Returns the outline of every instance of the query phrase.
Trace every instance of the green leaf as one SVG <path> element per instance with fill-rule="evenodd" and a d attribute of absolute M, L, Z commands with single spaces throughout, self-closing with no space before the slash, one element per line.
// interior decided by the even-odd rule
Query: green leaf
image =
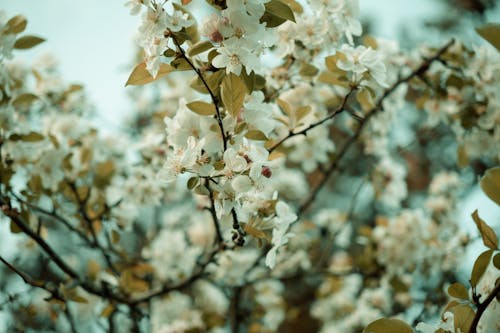
<path fill-rule="evenodd" d="M 345 87 L 349 87 L 349 82 L 347 78 L 344 74 L 339 71 L 337 72 L 324 71 L 319 75 L 318 80 L 321 82 L 329 84 L 337 85 Z"/>
<path fill-rule="evenodd" d="M 303 12 L 303 7 L 297 1 L 293 0 L 282 0 L 282 2 L 286 3 L 294 12 L 299 13 L 299 14 Z"/>
<path fill-rule="evenodd" d="M 479 217 L 477 209 L 472 213 L 472 217 L 481 235 L 484 245 L 489 248 L 495 250 L 498 248 L 498 240 L 496 235 L 493 229 L 483 220 Z"/>
<path fill-rule="evenodd" d="M 312 110 L 311 106 L 302 106 L 298 108 L 295 113 L 296 115 L 297 122 L 298 122 L 308 115 Z"/>
<path fill-rule="evenodd" d="M 500 253 L 497 253 L 493 258 L 493 262 L 494 266 L 498 269 L 500 269 Z"/>
<path fill-rule="evenodd" d="M 204 185 L 198 185 L 194 190 L 195 193 L 201 195 L 209 195 L 210 193 L 209 189 Z"/>
<path fill-rule="evenodd" d="M 301 76 L 308 77 L 313 77 L 318 74 L 319 71 L 318 68 L 306 62 L 303 62 L 299 71 L 299 73 Z"/>
<path fill-rule="evenodd" d="M 492 45 L 498 50 L 500 51 L 500 24 L 498 23 L 490 23 L 478 28 L 476 28 L 476 32 L 484 39 L 487 41 Z"/>
<path fill-rule="evenodd" d="M 189 179 L 187 183 L 187 188 L 190 190 L 194 189 L 198 184 L 199 182 L 199 177 L 194 176 Z"/>
<path fill-rule="evenodd" d="M 20 33 L 24 31 L 27 25 L 27 21 L 25 17 L 21 15 L 18 15 L 13 17 L 7 22 L 6 27 L 5 34 L 16 34 Z"/>
<path fill-rule="evenodd" d="M 465 304 L 461 304 L 453 308 L 454 318 L 454 326 L 456 331 L 465 332 L 470 332 L 470 329 L 475 316 L 475 312 L 470 306 Z"/>
<path fill-rule="evenodd" d="M 191 47 L 188 52 L 188 54 L 191 58 L 192 57 L 199 54 L 209 50 L 214 47 L 210 41 L 201 41 L 191 46 Z"/>
<path fill-rule="evenodd" d="M 33 47 L 45 41 L 46 40 L 42 38 L 37 36 L 28 35 L 20 38 L 15 41 L 14 48 L 17 49 L 28 49 Z"/>
<path fill-rule="evenodd" d="M 413 333 L 413 329 L 409 325 L 402 321 L 398 319 L 381 318 L 371 323 L 364 329 L 362 333 Z"/>
<path fill-rule="evenodd" d="M 264 15 L 260 19 L 260 23 L 266 23 L 266 27 L 271 28 L 276 27 L 282 24 L 287 20 L 295 22 L 295 18 L 293 12 L 289 6 L 281 1 L 277 0 L 272 0 L 264 5 L 266 9 Z"/>
<path fill-rule="evenodd" d="M 37 99 L 38 101 L 38 96 L 35 95 L 30 93 L 26 93 L 18 96 L 12 101 L 12 106 L 17 109 L 26 109 L 30 107 Z"/>
<path fill-rule="evenodd" d="M 31 132 L 27 134 L 12 134 L 9 138 L 9 140 L 14 141 L 36 142 L 42 140 L 45 138 L 42 134 L 34 132 Z"/>
<path fill-rule="evenodd" d="M 232 73 L 231 73 L 222 79 L 221 94 L 222 101 L 225 107 L 227 112 L 235 119 L 243 106 L 245 96 L 247 92 L 247 89 L 245 84 L 239 77 Z"/>
<path fill-rule="evenodd" d="M 481 278 L 486 270 L 490 262 L 491 257 L 494 251 L 492 250 L 487 250 L 480 254 L 478 258 L 477 258 L 475 262 L 472 270 L 470 282 L 472 287 L 476 287 Z"/>
<path fill-rule="evenodd" d="M 259 141 L 264 141 L 268 139 L 263 132 L 262 132 L 258 130 L 249 130 L 244 136 L 249 139 Z"/>
<path fill-rule="evenodd" d="M 215 106 L 211 103 L 209 103 L 201 101 L 196 101 L 186 104 L 186 106 L 192 111 L 200 115 L 204 116 L 208 116 L 216 114 L 216 110 Z"/>
<path fill-rule="evenodd" d="M 460 283 L 456 282 L 457 283 L 454 283 L 448 287 L 448 294 L 452 297 L 453 297 L 464 300 L 468 300 L 469 296 L 467 288 Z"/>
<path fill-rule="evenodd" d="M 183 71 L 192 70 L 192 68 L 188 61 L 184 58 L 183 57 L 179 57 L 175 59 L 170 63 L 173 68 L 178 71 Z"/>
<path fill-rule="evenodd" d="M 359 89 L 356 94 L 356 98 L 359 103 L 364 111 L 367 111 L 371 109 L 375 104 L 374 100 L 368 89 Z"/>
<path fill-rule="evenodd" d="M 487 170 L 480 182 L 480 185 L 486 195 L 492 200 L 500 206 L 500 165 Z"/>
<path fill-rule="evenodd" d="M 325 59 L 325 64 L 328 70 L 334 72 L 340 71 L 338 67 L 337 66 L 337 61 L 340 60 L 346 60 L 346 57 L 344 53 L 338 51 L 333 55 L 327 56 Z"/>
<path fill-rule="evenodd" d="M 171 72 L 175 71 L 175 68 L 167 64 L 161 64 L 158 73 L 156 77 L 152 77 L 148 70 L 146 69 L 146 65 L 144 62 L 137 65 L 132 72 L 129 77 L 125 85 L 125 86 L 132 85 L 143 85 L 157 80 L 165 76 Z"/>

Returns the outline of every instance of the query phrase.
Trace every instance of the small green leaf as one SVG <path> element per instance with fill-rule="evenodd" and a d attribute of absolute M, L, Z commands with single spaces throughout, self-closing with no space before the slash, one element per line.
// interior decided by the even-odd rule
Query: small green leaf
<path fill-rule="evenodd" d="M 211 103 L 209 103 L 201 101 L 196 101 L 186 104 L 186 106 L 192 111 L 200 115 L 204 116 L 208 116 L 216 114 L 216 110 L 215 106 Z"/>
<path fill-rule="evenodd" d="M 210 193 L 210 192 L 207 187 L 203 185 L 200 185 L 196 187 L 194 191 L 196 194 L 203 195 L 209 195 Z"/>
<path fill-rule="evenodd" d="M 282 2 L 286 3 L 294 12 L 299 13 L 299 14 L 303 12 L 303 7 L 297 1 L 293 0 L 282 0 Z"/>
<path fill-rule="evenodd" d="M 188 180 L 187 185 L 188 189 L 191 190 L 197 186 L 199 182 L 199 178 L 197 177 L 192 177 Z"/>
<path fill-rule="evenodd" d="M 26 93 L 18 96 L 12 101 L 12 106 L 17 109 L 26 109 L 30 107 L 37 99 L 38 101 L 38 96 L 35 95 L 30 93 Z"/>
<path fill-rule="evenodd" d="M 340 70 L 339 69 L 337 66 L 337 61 L 340 60 L 346 60 L 346 57 L 344 53 L 338 51 L 333 55 L 327 56 L 325 59 L 325 64 L 328 70 L 332 72 L 336 72 Z"/>
<path fill-rule="evenodd" d="M 191 58 L 192 57 L 199 54 L 209 50 L 214 47 L 210 41 L 201 41 L 191 46 L 191 47 L 188 52 L 188 54 Z"/>
<path fill-rule="evenodd" d="M 260 19 L 260 23 L 265 23 L 268 28 L 276 27 L 282 24 L 287 20 L 295 22 L 295 18 L 293 12 L 289 6 L 281 1 L 277 0 L 272 0 L 265 4 L 265 11 L 264 15 Z"/>
<path fill-rule="evenodd" d="M 500 165 L 487 170 L 480 182 L 481 187 L 485 193 L 488 197 L 499 205 L 500 205 Z"/>
<path fill-rule="evenodd" d="M 188 61 L 184 58 L 182 57 L 180 57 L 175 59 L 170 63 L 173 68 L 178 71 L 183 71 L 192 70 L 192 68 Z"/>
<path fill-rule="evenodd" d="M 27 21 L 25 17 L 21 15 L 18 15 L 13 17 L 7 22 L 6 27 L 5 34 L 16 34 L 20 33 L 24 31 L 27 25 Z"/>
<path fill-rule="evenodd" d="M 467 288 L 460 283 L 456 282 L 457 283 L 454 283 L 448 287 L 448 294 L 452 297 L 453 297 L 464 300 L 468 300 L 469 296 Z"/>
<path fill-rule="evenodd" d="M 364 329 L 362 333 L 413 333 L 413 329 L 409 325 L 402 321 L 398 319 L 381 318 L 371 323 Z"/>
<path fill-rule="evenodd" d="M 132 72 L 129 77 L 125 85 L 125 86 L 132 85 L 143 85 L 157 80 L 165 76 L 171 72 L 175 71 L 175 68 L 167 64 L 161 64 L 158 73 L 156 77 L 152 77 L 148 70 L 146 69 L 146 65 L 144 62 L 137 65 Z"/>
<path fill-rule="evenodd" d="M 472 217 L 481 235 L 484 245 L 489 248 L 495 250 L 498 248 L 498 240 L 496 235 L 493 229 L 483 220 L 479 217 L 478 212 L 479 211 L 475 210 L 472 215 Z"/>
<path fill-rule="evenodd" d="M 237 118 L 237 116 L 240 112 L 243 105 L 245 96 L 247 92 L 247 89 L 245 84 L 239 77 L 232 73 L 231 73 L 222 79 L 221 94 L 222 101 L 227 111 L 233 118 Z"/>
<path fill-rule="evenodd" d="M 306 62 L 303 62 L 299 71 L 299 73 L 301 76 L 308 77 L 313 77 L 318 74 L 319 71 L 318 68 Z"/>
<path fill-rule="evenodd" d="M 490 23 L 478 28 L 476 28 L 476 32 L 483 38 L 496 48 L 496 49 L 500 51 L 500 24 L 498 23 Z"/>
<path fill-rule="evenodd" d="M 329 84 L 347 87 L 349 86 L 349 82 L 346 76 L 342 73 L 342 75 L 339 71 L 337 72 L 324 71 L 319 75 L 318 80 L 321 82 Z"/>
<path fill-rule="evenodd" d="M 492 255 L 494 251 L 492 250 L 487 250 L 480 254 L 478 258 L 477 258 L 475 262 L 472 270 L 470 282 L 472 287 L 476 287 L 481 278 L 486 270 L 490 262 Z"/>
<path fill-rule="evenodd" d="M 356 94 L 356 98 L 359 103 L 364 111 L 367 111 L 371 109 L 375 104 L 371 94 L 370 93 L 368 89 L 359 89 Z"/>
<path fill-rule="evenodd" d="M 42 134 L 34 132 L 31 132 L 27 134 L 12 134 L 9 138 L 9 140 L 14 141 L 36 142 L 42 140 L 45 138 Z"/>
<path fill-rule="evenodd" d="M 291 117 L 294 113 L 290 104 L 284 100 L 278 98 L 277 100 L 276 98 L 276 102 L 281 109 L 287 116 Z"/>
<path fill-rule="evenodd" d="M 308 115 L 312 110 L 311 106 L 302 106 L 298 108 L 295 113 L 296 114 L 297 122 L 298 122 Z"/>
<path fill-rule="evenodd" d="M 28 49 L 33 47 L 45 41 L 46 40 L 42 38 L 37 36 L 28 35 L 20 38 L 15 41 L 14 48 L 17 49 Z"/>
<path fill-rule="evenodd" d="M 244 136 L 249 139 L 259 141 L 264 141 L 268 139 L 263 132 L 262 132 L 258 130 L 249 130 Z"/>

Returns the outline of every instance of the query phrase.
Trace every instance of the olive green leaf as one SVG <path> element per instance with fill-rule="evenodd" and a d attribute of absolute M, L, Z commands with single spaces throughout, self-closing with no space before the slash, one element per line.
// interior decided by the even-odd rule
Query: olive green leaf
<path fill-rule="evenodd" d="M 480 186 L 488 197 L 499 205 L 500 205 L 500 166 L 496 166 L 486 171 L 480 182 Z"/>
<path fill-rule="evenodd" d="M 232 73 L 224 77 L 222 81 L 221 91 L 221 95 L 222 101 L 227 111 L 234 118 L 236 118 L 242 108 L 247 90 L 245 83 L 239 77 Z"/>
<path fill-rule="evenodd" d="M 192 47 L 188 50 L 188 54 L 191 58 L 192 57 L 199 54 L 209 50 L 214 47 L 210 41 L 201 41 L 197 43 L 191 46 Z"/>
<path fill-rule="evenodd" d="M 27 25 L 27 21 L 25 17 L 21 15 L 18 15 L 13 17 L 8 21 L 6 25 L 6 30 L 3 32 L 6 34 L 16 34 L 20 33 L 24 31 Z"/>
<path fill-rule="evenodd" d="M 500 23 L 491 23 L 485 25 L 481 27 L 476 28 L 476 32 L 484 39 L 490 43 L 492 45 L 498 50 L 500 51 Z"/>
<path fill-rule="evenodd" d="M 21 37 L 15 41 L 14 46 L 15 49 L 28 49 L 33 47 L 45 41 L 46 40 L 40 37 L 31 35 Z"/>
<path fill-rule="evenodd" d="M 413 329 L 409 325 L 402 321 L 397 319 L 381 318 L 371 323 L 364 329 L 362 333 L 413 333 Z"/>
<path fill-rule="evenodd" d="M 268 28 L 276 27 L 282 24 L 287 20 L 295 22 L 295 18 L 292 9 L 288 5 L 281 1 L 277 0 L 272 0 L 265 4 L 265 14 L 261 17 L 260 22 L 265 23 Z"/>
<path fill-rule="evenodd" d="M 471 275 L 470 282 L 472 287 L 476 287 L 477 284 L 480 280 L 487 268 L 490 262 L 492 255 L 494 251 L 492 250 L 487 250 L 480 254 L 479 256 L 474 263 Z"/>
<path fill-rule="evenodd" d="M 157 76 L 153 77 L 146 68 L 146 64 L 144 62 L 137 65 L 132 72 L 129 77 L 125 85 L 125 86 L 132 85 L 143 85 L 157 80 L 165 76 L 171 72 L 175 71 L 175 68 L 167 64 L 161 64 Z"/>
<path fill-rule="evenodd" d="M 211 103 L 209 103 L 201 101 L 196 101 L 186 104 L 186 106 L 192 111 L 200 115 L 204 116 L 208 116 L 216 114 L 216 110 L 215 106 Z"/>
<path fill-rule="evenodd" d="M 453 297 L 464 300 L 468 300 L 469 296 L 467 288 L 463 285 L 460 283 L 456 282 L 454 283 L 448 287 L 448 294 L 452 297 Z"/>
<path fill-rule="evenodd" d="M 493 229 L 483 220 L 479 217 L 477 209 L 472 213 L 472 217 L 480 233 L 483 240 L 484 245 L 489 248 L 495 250 L 498 248 L 498 239 Z"/>

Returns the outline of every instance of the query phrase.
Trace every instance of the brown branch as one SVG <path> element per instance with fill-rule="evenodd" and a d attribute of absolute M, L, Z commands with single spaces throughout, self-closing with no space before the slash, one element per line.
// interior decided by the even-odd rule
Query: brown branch
<path fill-rule="evenodd" d="M 32 277 L 18 269 L 10 263 L 0 256 L 0 261 L 12 271 L 20 277 L 27 284 L 32 286 L 36 288 L 42 289 L 50 293 L 52 299 L 56 299 L 65 302 L 65 299 L 61 295 L 58 289 L 49 287 L 46 283 L 33 279 Z"/>
<path fill-rule="evenodd" d="M 360 122 L 355 134 L 350 137 L 340 150 L 331 164 L 325 171 L 321 180 L 317 186 L 313 189 L 308 197 L 300 207 L 299 210 L 299 215 L 303 214 L 311 205 L 314 201 L 319 192 L 323 187 L 333 172 L 335 171 L 339 164 L 353 144 L 360 136 L 364 128 L 372 117 L 380 111 L 383 110 L 383 101 L 389 96 L 401 85 L 416 77 L 422 76 L 430 67 L 433 62 L 438 60 L 454 43 L 454 39 L 451 39 L 448 43 L 438 50 L 432 57 L 425 59 L 423 63 L 408 75 L 397 80 L 391 87 L 386 90 L 372 109 L 368 111 L 365 117 Z"/>
<path fill-rule="evenodd" d="M 16 211 L 5 205 L 3 198 L 0 198 L 0 206 L 4 206 L 2 210 L 5 215 L 22 231 L 37 243 L 51 259 L 62 271 L 75 280 L 79 280 L 78 274 L 59 256 L 45 240 L 34 231 L 21 219 Z"/>
<path fill-rule="evenodd" d="M 62 217 L 63 216 L 58 215 L 53 211 L 49 211 L 31 203 L 17 195 L 13 191 L 9 191 L 16 200 L 25 205 L 33 211 L 40 213 L 49 217 L 63 224 L 67 228 L 71 231 L 78 235 L 82 240 L 90 246 L 92 247 L 96 246 L 92 242 L 92 241 L 87 238 L 84 233 L 77 228 L 73 226 L 70 222 Z"/>
<path fill-rule="evenodd" d="M 233 289 L 233 294 L 231 299 L 230 310 L 230 314 L 229 312 L 230 317 L 229 319 L 232 333 L 238 333 L 240 325 L 241 316 L 240 311 L 240 305 L 241 295 L 244 287 L 238 286 L 234 288 Z"/>
<path fill-rule="evenodd" d="M 209 183 L 209 179 L 205 179 L 205 185 L 207 188 L 209 192 L 209 196 L 210 204 L 209 210 L 211 214 L 214 226 L 216 233 L 216 242 L 220 244 L 224 243 L 223 242 L 223 239 L 219 223 L 215 209 L 214 195 L 213 191 L 210 187 Z"/>
<path fill-rule="evenodd" d="M 67 181 L 67 183 L 74 195 L 77 201 L 80 215 L 81 215 L 86 223 L 89 230 L 91 234 L 92 238 L 93 247 L 98 249 L 106 262 L 108 267 L 116 276 L 120 275 L 117 268 L 113 263 L 111 258 L 108 252 L 100 243 L 97 234 L 93 225 L 94 220 L 87 214 L 86 207 L 88 200 L 90 197 L 90 192 L 93 188 L 90 188 L 86 198 L 80 198 L 75 183 Z"/>
<path fill-rule="evenodd" d="M 166 285 L 156 291 L 152 292 L 149 294 L 130 301 L 125 303 L 132 306 L 137 305 L 141 303 L 147 302 L 156 297 L 164 295 L 172 291 L 177 290 L 181 290 L 187 287 L 205 275 L 205 271 L 208 265 L 214 261 L 215 256 L 221 248 L 217 246 L 210 254 L 207 260 L 199 266 L 197 272 L 192 275 L 184 281 L 173 286 Z"/>
<path fill-rule="evenodd" d="M 350 96 L 356 88 L 352 87 L 348 93 L 344 97 L 340 105 L 331 113 L 322 119 L 316 122 L 311 124 L 307 127 L 299 131 L 295 132 L 292 130 L 289 131 L 289 134 L 280 140 L 278 142 L 268 149 L 269 153 L 273 151 L 286 141 L 291 138 L 298 135 L 306 135 L 308 131 L 316 127 L 321 125 L 327 121 L 333 118 L 344 111 L 347 101 Z"/>
<path fill-rule="evenodd" d="M 219 128 L 222 136 L 224 152 L 227 148 L 227 139 L 226 134 L 224 129 L 221 115 L 220 110 L 218 104 L 218 100 L 206 81 L 201 72 L 193 63 L 185 53 L 177 39 L 174 34 L 175 33 L 170 32 L 169 35 L 172 39 L 181 54 L 181 57 L 186 60 L 186 61 L 192 69 L 197 75 L 200 79 L 207 90 L 211 98 L 215 108 L 216 112 L 216 116 Z"/>
<path fill-rule="evenodd" d="M 492 301 L 499 295 L 500 295 L 500 283 L 499 283 L 482 303 L 477 304 L 477 310 L 472 323 L 471 326 L 469 333 L 476 333 L 477 331 L 477 327 L 482 315 Z"/>

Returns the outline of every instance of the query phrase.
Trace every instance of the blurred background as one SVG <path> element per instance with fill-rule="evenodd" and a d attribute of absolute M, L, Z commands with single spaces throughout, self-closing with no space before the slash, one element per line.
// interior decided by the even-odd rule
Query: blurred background
<path fill-rule="evenodd" d="M 83 1 L 65 0 L 0 0 L 0 9 L 3 9 L 8 17 L 19 14 L 26 16 L 28 20 L 27 32 L 43 37 L 48 41 L 33 49 L 16 53 L 16 58 L 31 63 L 40 55 L 50 53 L 56 56 L 63 77 L 69 82 L 83 84 L 96 108 L 96 123 L 106 132 L 122 129 L 123 121 L 132 110 L 133 104 L 124 85 L 133 67 L 137 48 L 133 38 L 140 23 L 140 16 L 130 16 L 128 8 L 124 7 L 125 0 L 87 0 Z M 475 32 L 474 28 L 488 22 L 500 22 L 500 2 L 496 0 L 421 0 L 417 2 L 410 0 L 359 0 L 361 15 L 365 31 L 377 37 L 398 41 L 403 48 L 412 48 L 421 43 L 439 45 L 451 37 L 456 37 L 470 45 L 485 43 Z M 477 208 L 485 220 L 499 227 L 500 208 L 483 194 L 478 187 L 464 200 L 463 213 L 459 220 L 465 229 L 475 233 L 475 226 L 471 222 L 470 213 Z M 201 0 L 193 0 L 189 7 L 200 5 Z"/>
<path fill-rule="evenodd" d="M 46 42 L 30 50 L 16 53 L 16 58 L 30 62 L 38 56 L 48 52 L 54 54 L 59 61 L 62 75 L 67 81 L 84 84 L 97 109 L 97 121 L 103 124 L 108 129 L 116 129 L 125 115 L 130 112 L 127 90 L 124 85 L 133 66 L 132 62 L 136 48 L 134 36 L 140 21 L 140 16 L 131 16 L 124 0 L 87 0 L 83 1 L 65 0 L 0 0 L 0 7 L 10 16 L 21 14 L 28 18 L 28 32 L 44 37 Z M 421 42 L 436 43 L 450 36 L 457 36 L 469 43 L 483 43 L 476 35 L 473 28 L 485 22 L 500 21 L 500 8 L 495 0 L 422 0 L 417 2 L 410 0 L 359 0 L 361 14 L 365 30 L 378 37 L 399 41 L 403 47 L 409 48 Z M 192 7 L 204 1 L 196 0 L 189 5 Z"/>

